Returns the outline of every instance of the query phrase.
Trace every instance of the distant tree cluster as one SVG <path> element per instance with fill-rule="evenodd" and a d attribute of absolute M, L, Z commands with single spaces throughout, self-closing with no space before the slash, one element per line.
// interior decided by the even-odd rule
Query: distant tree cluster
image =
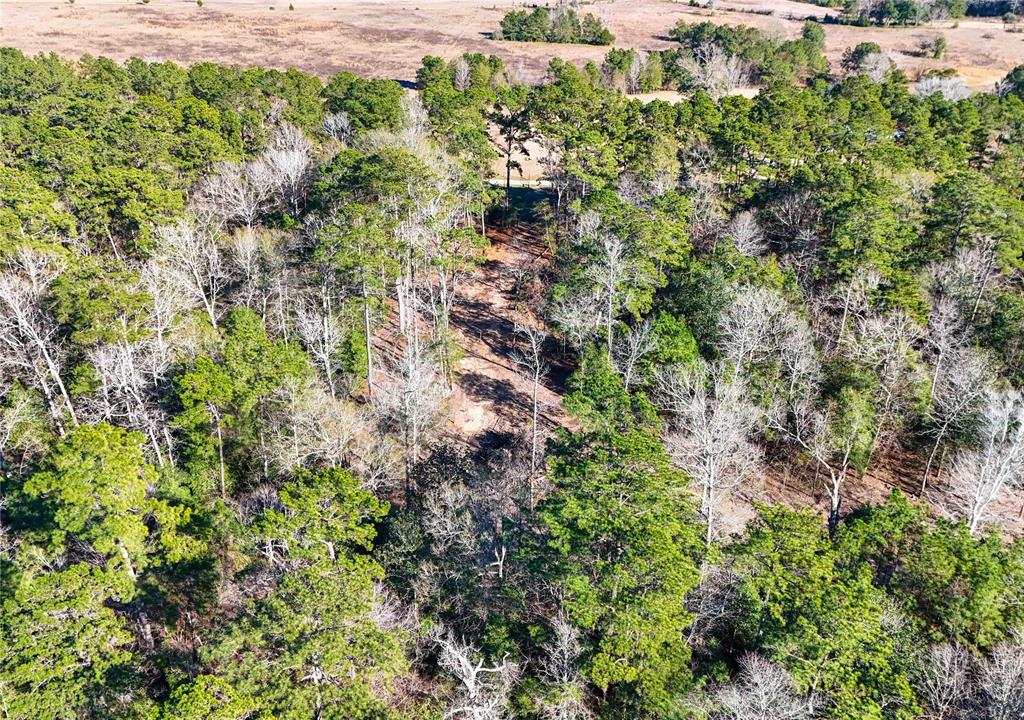
<path fill-rule="evenodd" d="M 500 40 L 601 45 L 609 45 L 616 39 L 595 15 L 588 13 L 580 17 L 576 10 L 571 7 L 560 6 L 552 10 L 537 5 L 532 11 L 520 10 L 513 10 L 506 14 L 502 20 L 500 29 L 493 34 L 493 39 Z"/>
<path fill-rule="evenodd" d="M 733 81 L 736 76 L 745 76 L 753 81 L 806 81 L 827 71 L 828 64 L 824 56 L 824 32 L 820 25 L 810 21 L 804 24 L 800 39 L 785 41 L 775 40 L 753 27 L 721 25 L 709 22 L 689 24 L 681 20 L 668 34 L 682 46 L 679 52 L 663 51 L 661 64 L 672 69 L 667 73 L 681 88 L 703 84 L 712 86 Z"/>
<path fill-rule="evenodd" d="M 965 0 L 815 0 L 819 6 L 841 9 L 842 13 L 839 17 L 826 16 L 825 22 L 841 22 L 859 25 L 915 25 L 926 22 L 959 18 L 969 14 L 987 14 L 978 10 L 980 3 L 972 3 Z"/>

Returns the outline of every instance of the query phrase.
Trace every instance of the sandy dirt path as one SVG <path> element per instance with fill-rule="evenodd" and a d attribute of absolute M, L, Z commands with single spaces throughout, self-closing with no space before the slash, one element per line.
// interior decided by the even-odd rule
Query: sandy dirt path
<path fill-rule="evenodd" d="M 444 431 L 445 436 L 479 447 L 512 435 L 525 435 L 530 430 L 533 384 L 515 363 L 514 356 L 522 341 L 516 332 L 516 324 L 540 325 L 535 311 L 540 307 L 542 292 L 541 276 L 549 268 L 550 258 L 546 248 L 526 228 L 516 228 L 511 235 L 499 230 L 488 232 L 492 243 L 475 274 L 461 285 L 458 302 L 452 313 L 452 324 L 463 352 L 454 389 L 448 400 L 449 414 Z M 571 427 L 573 423 L 563 410 L 560 380 L 563 374 L 556 371 L 550 374 L 539 391 L 539 424 L 546 435 L 557 427 Z"/>

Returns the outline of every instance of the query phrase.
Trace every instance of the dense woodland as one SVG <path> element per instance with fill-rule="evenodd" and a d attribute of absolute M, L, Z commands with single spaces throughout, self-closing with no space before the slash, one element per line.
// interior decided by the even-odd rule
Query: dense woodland
<path fill-rule="evenodd" d="M 679 103 L 633 101 L 615 87 L 614 70 L 640 77 L 652 55 L 609 55 L 608 70 L 552 61 L 546 83 L 515 85 L 497 57 L 424 58 L 416 92 L 343 72 L 326 82 L 294 71 L 83 58 L 75 63 L 0 49 L 0 520 L 0 715 L 13 719 L 291 720 L 688 718 L 802 720 L 1018 719 L 1024 716 L 1024 540 L 1016 539 L 1024 456 L 1024 67 L 990 93 L 967 96 L 912 84 L 866 49 L 839 68 L 820 63 L 821 30 L 812 24 L 784 53 L 763 54 L 762 92 L 750 100 L 704 80 L 737 57 L 726 37 L 703 38 L 661 70 L 698 79 Z M 481 448 L 441 432 L 463 354 L 451 319 L 495 229 L 543 238 L 549 260 L 526 287 L 509 360 L 531 383 L 562 389 L 569 427 L 552 429 L 526 408 L 518 433 Z M 873 506 L 849 500 L 866 473 L 896 461 L 914 481 Z M 545 191 L 528 195 L 508 187 L 526 153 L 544 149 Z M 766 479 L 784 468 L 818 505 L 804 506 Z M 730 510 L 760 488 L 752 519 L 739 528 Z"/>

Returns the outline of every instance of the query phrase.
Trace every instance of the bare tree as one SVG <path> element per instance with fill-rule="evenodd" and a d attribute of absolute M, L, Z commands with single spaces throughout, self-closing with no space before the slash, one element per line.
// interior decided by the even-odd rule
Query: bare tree
<path fill-rule="evenodd" d="M 595 337 L 602 325 L 601 312 L 602 301 L 599 292 L 582 292 L 567 294 L 552 303 L 548 310 L 549 319 L 562 331 L 563 338 L 573 348 L 580 349 Z"/>
<path fill-rule="evenodd" d="M 945 363 L 950 353 L 965 344 L 967 340 L 967 329 L 963 321 L 960 305 L 955 298 L 947 294 L 940 294 L 933 299 L 925 340 L 930 351 L 933 369 L 929 391 L 933 397 L 938 377 L 945 369 Z"/>
<path fill-rule="evenodd" d="M 169 362 L 172 337 L 177 328 L 180 316 L 185 312 L 195 307 L 195 300 L 182 289 L 174 271 L 168 267 L 166 261 L 157 256 L 149 259 L 140 272 L 141 286 L 151 300 L 149 311 L 146 316 L 147 326 L 153 337 L 154 349 L 161 357 L 163 362 Z"/>
<path fill-rule="evenodd" d="M 330 306 L 324 307 L 318 302 L 308 300 L 299 304 L 296 317 L 296 334 L 322 374 L 332 397 L 336 396 L 335 375 L 342 367 L 340 352 L 345 340 L 345 333 L 337 317 L 331 310 Z"/>
<path fill-rule="evenodd" d="M 622 201 L 635 206 L 640 207 L 652 197 L 655 193 L 652 183 L 632 173 L 627 172 L 620 175 L 616 190 L 617 195 Z"/>
<path fill-rule="evenodd" d="M 657 343 L 652 328 L 651 320 L 647 318 L 641 322 L 628 327 L 624 335 L 617 338 L 613 352 L 613 366 L 622 378 L 624 387 L 629 390 L 635 381 L 641 361 L 656 349 Z"/>
<path fill-rule="evenodd" d="M 848 413 L 836 402 L 820 403 L 819 388 L 809 385 L 796 385 L 795 390 L 787 395 L 781 395 L 765 417 L 765 426 L 787 440 L 810 457 L 816 465 L 815 482 L 821 484 L 829 497 L 829 527 L 833 532 L 838 525 L 847 476 L 864 436 L 871 431 L 870 419 L 859 413 Z M 813 377 L 815 373 L 811 372 L 807 377 Z"/>
<path fill-rule="evenodd" d="M 226 245 L 227 253 L 227 258 L 230 262 L 232 273 L 237 279 L 238 284 L 237 295 L 243 305 L 252 309 L 254 300 L 259 287 L 265 279 L 265 271 L 262 266 L 263 250 L 263 245 L 255 231 L 249 228 L 241 228 L 228 238 Z"/>
<path fill-rule="evenodd" d="M 534 501 L 533 492 L 532 475 L 536 474 L 539 463 L 539 391 L 548 372 L 548 368 L 543 356 L 543 346 L 548 334 L 540 329 L 525 325 L 516 325 L 515 331 L 523 337 L 524 347 L 513 353 L 513 360 L 528 376 L 532 384 L 531 400 L 532 404 L 531 415 L 531 479 L 529 497 L 529 505 L 532 510 Z"/>
<path fill-rule="evenodd" d="M 751 69 L 749 64 L 736 55 L 729 55 L 718 43 L 704 43 L 695 49 L 692 58 L 688 58 L 682 62 L 683 67 L 689 72 L 697 85 L 705 89 L 712 97 L 716 99 L 728 94 L 735 89 L 749 82 Z"/>
<path fill-rule="evenodd" d="M 940 94 L 946 101 L 955 102 L 969 97 L 973 94 L 960 77 L 948 77 L 930 76 L 917 81 L 913 86 L 916 94 L 920 97 L 925 98 L 934 94 Z"/>
<path fill-rule="evenodd" d="M 264 444 L 265 464 L 286 472 L 305 466 L 347 466 L 359 440 L 369 433 L 368 422 L 355 404 L 329 395 L 317 384 L 282 387 L 275 398 L 277 409 L 266 421 L 266 436 Z"/>
<path fill-rule="evenodd" d="M 464 56 L 460 56 L 453 65 L 453 83 L 455 88 L 462 93 L 470 87 L 472 80 L 472 75 L 470 67 Z"/>
<path fill-rule="evenodd" d="M 438 665 L 455 677 L 459 684 L 457 693 L 451 706 L 445 715 L 446 720 L 450 718 L 465 718 L 469 720 L 503 720 L 508 717 L 510 693 L 519 676 L 519 666 L 510 660 L 507 653 L 499 663 L 488 666 L 478 649 L 439 626 L 432 636 L 439 649 Z"/>
<path fill-rule="evenodd" d="M 385 434 L 368 432 L 365 436 L 360 436 L 352 449 L 351 466 L 360 479 L 361 487 L 375 493 L 382 493 L 390 489 L 400 474 L 401 458 L 401 450 L 394 439 Z M 368 422 L 369 418 L 364 417 Z"/>
<path fill-rule="evenodd" d="M 628 94 L 635 94 L 641 91 L 641 78 L 644 64 L 639 52 L 634 51 L 631 60 L 627 73 L 626 80 L 626 90 Z"/>
<path fill-rule="evenodd" d="M 599 237 L 599 254 L 596 262 L 586 269 L 586 274 L 599 292 L 604 310 L 604 322 L 607 356 L 609 362 L 613 362 L 614 336 L 614 327 L 629 288 L 644 281 L 639 265 L 632 256 L 625 240 L 613 232 L 600 232 Z"/>
<path fill-rule="evenodd" d="M 745 388 L 735 374 L 716 366 L 706 367 L 699 365 L 694 369 L 673 367 L 664 369 L 656 375 L 658 394 L 663 406 L 670 414 L 672 431 L 666 440 L 666 445 L 675 461 L 701 488 L 700 511 L 706 522 L 706 541 L 709 546 L 715 538 L 717 530 L 717 511 L 721 501 L 750 480 L 760 465 L 761 449 L 751 440 L 759 425 L 760 412 L 744 398 Z"/>
<path fill-rule="evenodd" d="M 960 452 L 954 457 L 947 488 L 944 494 L 943 505 L 956 516 L 963 518 L 972 532 L 977 532 L 985 521 L 991 517 L 994 505 L 1010 488 L 1018 486 L 1024 476 L 1024 397 L 1018 389 L 987 390 L 981 410 L 980 444 L 978 448 Z"/>
<path fill-rule="evenodd" d="M 217 172 L 199 185 L 196 195 L 198 205 L 213 212 L 226 224 L 238 222 L 251 229 L 273 201 L 277 185 L 273 168 L 263 158 L 244 163 L 222 162 L 217 167 Z"/>
<path fill-rule="evenodd" d="M 727 226 L 727 233 L 731 238 L 735 247 L 741 254 L 751 257 L 757 257 L 763 254 L 767 248 L 764 234 L 753 212 L 749 211 L 742 211 L 734 216 Z"/>
<path fill-rule="evenodd" d="M 159 403 L 159 393 L 166 378 L 169 362 L 167 357 L 161 353 L 152 339 L 134 343 L 119 342 L 114 344 L 97 346 L 88 351 L 87 356 L 96 376 L 98 388 L 86 399 L 85 409 L 94 421 L 106 421 L 142 432 L 148 439 L 159 465 L 174 464 L 173 445 L 167 425 L 167 418 Z"/>
<path fill-rule="evenodd" d="M 689 185 L 692 210 L 689 217 L 690 234 L 695 245 L 699 247 L 705 246 L 712 247 L 718 240 L 725 217 L 721 207 L 720 178 L 716 173 L 693 171 L 689 180 Z M 702 163 L 706 158 L 700 158 Z"/>
<path fill-rule="evenodd" d="M 913 677 L 915 690 L 927 708 L 927 713 L 923 716 L 929 720 L 952 720 L 966 717 L 971 708 L 974 694 L 974 680 L 975 662 L 969 651 L 960 646 L 947 644 L 931 647 Z"/>
<path fill-rule="evenodd" d="M 963 347 L 944 352 L 942 364 L 936 364 L 937 372 L 932 375 L 932 402 L 927 415 L 935 439 L 926 464 L 920 492 L 924 494 L 936 457 L 941 447 L 945 456 L 945 443 L 952 434 L 963 435 L 967 433 L 991 384 L 992 370 L 987 357 L 974 347 Z M 939 472 L 943 463 L 940 459 Z"/>
<path fill-rule="evenodd" d="M 701 576 L 699 584 L 686 596 L 686 607 L 695 615 L 687 636 L 687 645 L 694 648 L 699 648 L 705 645 L 716 632 L 727 626 L 740 614 L 740 595 L 739 578 L 726 567 L 722 565 L 712 565 L 706 562 L 701 565 Z"/>
<path fill-rule="evenodd" d="M 375 582 L 373 588 L 373 602 L 368 616 L 378 627 L 387 632 L 398 631 L 407 637 L 415 636 L 419 630 L 422 622 L 416 605 L 411 603 L 406 604 L 382 582 Z"/>
<path fill-rule="evenodd" d="M 32 395 L 28 393 L 12 393 L 10 386 L 5 383 L 0 383 L 0 394 L 9 399 L 0 409 L 0 480 L 8 480 L 15 451 L 20 451 L 23 459 L 27 456 L 33 456 L 46 450 L 46 444 L 41 434 L 31 432 L 32 423 L 36 416 Z M 2 540 L 2 527 L 0 527 L 0 540 Z M 0 504 L 4 498 L 0 496 Z"/>
<path fill-rule="evenodd" d="M 869 298 L 872 292 L 878 288 L 882 281 L 881 274 L 870 267 L 864 271 L 857 273 L 847 281 L 840 283 L 821 299 L 820 308 L 829 312 L 816 312 L 812 319 L 817 322 L 816 330 L 819 335 L 830 338 L 827 347 L 828 355 L 837 352 L 842 344 L 847 341 L 847 335 L 856 320 L 868 317 L 871 313 Z M 840 314 L 836 324 L 832 313 Z"/>
<path fill-rule="evenodd" d="M 594 716 L 587 705 L 586 684 L 580 672 L 580 660 L 583 651 L 578 632 L 563 614 L 558 614 L 551 623 L 551 637 L 543 646 L 544 653 L 538 674 L 548 688 L 540 700 L 541 714 L 545 720 L 588 720 Z"/>
<path fill-rule="evenodd" d="M 227 284 L 228 274 L 224 256 L 219 246 L 214 228 L 209 223 L 190 216 L 174 224 L 159 227 L 156 232 L 155 266 L 167 272 L 166 278 L 175 284 L 181 294 L 186 295 L 204 308 L 212 326 L 217 327 L 218 304 Z"/>
<path fill-rule="evenodd" d="M 341 112 L 327 114 L 322 123 L 322 129 L 324 133 L 338 142 L 344 145 L 348 145 L 353 139 L 354 132 L 350 118 L 346 113 Z"/>
<path fill-rule="evenodd" d="M 955 243 L 954 257 L 929 267 L 928 272 L 932 293 L 956 302 L 965 333 L 974 320 L 988 288 L 998 277 L 996 264 L 997 258 L 997 244 L 989 237 L 982 237 L 969 244 Z"/>
<path fill-rule="evenodd" d="M 719 689 L 715 694 L 720 708 L 713 717 L 723 720 L 804 720 L 814 717 L 815 698 L 805 698 L 799 692 L 791 676 L 785 670 L 774 663 L 755 654 L 749 654 L 741 659 L 741 671 L 736 681 Z"/>
<path fill-rule="evenodd" d="M 990 658 L 982 664 L 980 686 L 986 713 L 982 716 L 987 720 L 1018 720 L 1024 716 L 1024 643 L 1019 641 L 1000 644 L 993 651 Z"/>
<path fill-rule="evenodd" d="M 764 288 L 747 286 L 738 290 L 732 304 L 723 314 L 719 324 L 723 356 L 741 373 L 746 371 L 749 365 L 758 363 L 776 356 L 786 335 L 794 324 L 791 319 L 792 313 L 787 302 L 778 292 Z"/>
<path fill-rule="evenodd" d="M 894 62 L 887 54 L 881 53 L 869 53 L 860 60 L 856 69 L 857 73 L 865 75 L 875 83 L 882 83 L 895 66 Z"/>
<path fill-rule="evenodd" d="M 453 553 L 461 557 L 476 557 L 481 546 L 477 525 L 470 509 L 472 500 L 469 489 L 463 483 L 456 481 L 444 481 L 426 490 L 423 494 L 423 509 L 421 519 L 424 528 L 431 541 L 433 551 L 442 555 Z"/>
<path fill-rule="evenodd" d="M 922 333 L 920 326 L 904 312 L 900 310 L 886 316 L 871 314 L 859 319 L 856 334 L 845 344 L 848 354 L 873 371 L 877 380 L 874 393 L 874 413 L 873 430 L 865 466 L 869 464 L 877 449 L 892 440 L 901 428 L 912 401 L 911 390 L 916 380 L 916 368 L 911 361 L 911 353 L 914 345 Z"/>
<path fill-rule="evenodd" d="M 57 324 L 45 309 L 45 302 L 49 287 L 62 271 L 62 265 L 54 255 L 23 247 L 8 258 L 6 270 L 0 275 L 0 368 L 13 375 L 19 375 L 42 393 L 58 431 L 64 435 L 64 413 L 73 425 L 78 425 L 76 412 L 62 377 L 65 354 L 59 337 Z"/>
<path fill-rule="evenodd" d="M 263 159 L 280 194 L 289 212 L 297 215 L 303 204 L 312 166 L 313 145 L 296 126 L 284 122 L 275 132 L 270 146 L 263 155 Z"/>
<path fill-rule="evenodd" d="M 374 398 L 376 405 L 396 422 L 400 431 L 405 452 L 406 478 L 408 483 L 410 468 L 419 461 L 423 436 L 440 409 L 443 392 L 435 364 L 419 350 L 417 342 L 407 343 L 401 354 L 390 362 L 390 367 L 385 370 L 388 378 Z"/>

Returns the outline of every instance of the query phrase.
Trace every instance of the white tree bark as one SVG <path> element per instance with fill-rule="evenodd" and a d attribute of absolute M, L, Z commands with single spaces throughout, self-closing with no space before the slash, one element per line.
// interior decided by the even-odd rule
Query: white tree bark
<path fill-rule="evenodd" d="M 46 311 L 44 305 L 49 286 L 61 272 L 62 266 L 55 256 L 22 247 L 8 261 L 8 267 L 0 276 L 0 367 L 20 375 L 43 394 L 56 427 L 64 435 L 65 414 L 73 426 L 78 424 L 76 411 L 62 377 L 64 354 L 59 338 L 57 325 Z"/>
<path fill-rule="evenodd" d="M 153 266 L 163 273 L 166 281 L 173 284 L 179 293 L 189 297 L 204 309 L 212 325 L 217 328 L 218 308 L 228 280 L 228 273 L 224 256 L 219 245 L 215 227 L 205 218 L 192 218 L 183 219 L 172 225 L 159 227 L 156 232 L 156 249 L 154 255 Z"/>
<path fill-rule="evenodd" d="M 741 659 L 741 671 L 736 681 L 719 689 L 715 695 L 720 708 L 713 716 L 722 720 L 808 720 L 814 716 L 815 699 L 805 697 L 798 691 L 792 678 L 783 668 L 755 654 L 750 654 Z"/>
<path fill-rule="evenodd" d="M 760 411 L 744 398 L 745 387 L 735 375 L 720 367 L 699 365 L 695 368 L 664 368 L 656 375 L 657 393 L 663 407 L 670 415 L 671 431 L 666 440 L 666 446 L 675 461 L 701 488 L 700 511 L 706 522 L 706 541 L 709 546 L 718 535 L 718 509 L 722 501 L 752 479 L 760 466 L 762 451 L 752 440 L 759 426 Z"/>
<path fill-rule="evenodd" d="M 993 515 L 994 505 L 1009 489 L 1019 486 L 1024 476 L 1024 397 L 1019 390 L 987 390 L 982 409 L 979 447 L 958 453 L 953 459 L 948 485 L 942 499 L 943 504 L 954 516 L 963 518 L 972 532 L 978 532 Z"/>

